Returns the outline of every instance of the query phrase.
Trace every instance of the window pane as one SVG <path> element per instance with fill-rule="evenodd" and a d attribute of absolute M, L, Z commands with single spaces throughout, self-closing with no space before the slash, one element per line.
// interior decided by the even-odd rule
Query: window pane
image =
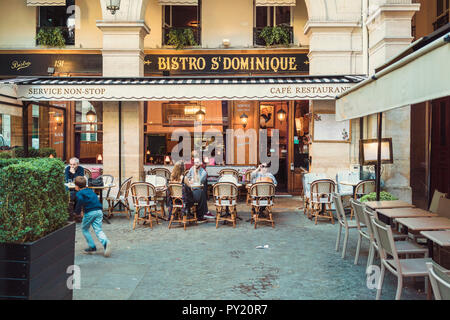
<path fill-rule="evenodd" d="M 444 11 L 444 0 L 437 0 L 437 16 L 440 16 Z"/>
<path fill-rule="evenodd" d="M 103 115 L 102 117 L 103 110 L 101 102 L 78 101 L 76 102 L 75 127 L 75 156 L 80 159 L 80 162 L 85 163 L 96 163 L 97 156 L 103 152 L 103 140 L 102 127 Z M 88 112 L 94 112 L 95 116 L 92 122 L 89 121 L 88 116 Z"/>
<path fill-rule="evenodd" d="M 163 7 L 164 13 L 164 26 L 170 26 L 170 10 L 171 6 L 165 6 Z"/>
<path fill-rule="evenodd" d="M 290 7 L 288 6 L 277 6 L 276 9 L 276 23 L 277 25 L 284 24 L 290 25 L 291 21 L 290 16 Z"/>
<path fill-rule="evenodd" d="M 184 27 L 189 26 L 193 27 L 198 26 L 199 22 L 197 16 L 197 6 L 172 6 L 172 26 L 175 27 Z"/>
<path fill-rule="evenodd" d="M 267 7 L 256 7 L 256 26 L 257 28 L 261 28 L 267 26 Z"/>

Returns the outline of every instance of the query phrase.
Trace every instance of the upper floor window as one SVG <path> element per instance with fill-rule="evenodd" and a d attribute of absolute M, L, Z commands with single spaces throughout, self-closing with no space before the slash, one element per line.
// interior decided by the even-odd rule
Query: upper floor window
<path fill-rule="evenodd" d="M 64 38 L 66 45 L 75 45 L 75 12 L 74 10 L 75 0 L 66 0 L 66 6 L 42 6 L 38 7 L 37 35 L 42 28 L 48 30 L 52 28 L 56 28 L 60 29 Z"/>
<path fill-rule="evenodd" d="M 437 8 L 436 15 L 436 19 L 433 23 L 433 29 L 436 30 L 438 29 L 449 22 L 449 0 L 436 0 L 436 10 Z"/>
<path fill-rule="evenodd" d="M 163 45 L 171 45 L 180 48 L 187 46 L 201 45 L 201 40 L 200 5 L 193 6 L 191 5 L 163 5 Z"/>
<path fill-rule="evenodd" d="M 290 44 L 293 40 L 292 25 L 292 6 L 255 6 L 255 20 L 254 35 L 254 45 L 267 45 L 266 41 L 261 33 L 264 28 L 269 27 L 282 26 L 288 34 Z M 272 44 L 278 44 L 277 42 Z"/>

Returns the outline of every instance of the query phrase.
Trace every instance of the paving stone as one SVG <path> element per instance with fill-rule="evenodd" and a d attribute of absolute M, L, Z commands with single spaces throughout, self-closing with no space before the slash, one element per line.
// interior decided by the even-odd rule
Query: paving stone
<path fill-rule="evenodd" d="M 376 292 L 367 288 L 365 270 L 369 246 L 367 241 L 363 241 L 358 266 L 353 263 L 358 233 L 351 232 L 345 259 L 341 259 L 342 242 L 338 253 L 335 249 L 338 225 L 320 221 L 317 226 L 297 209 L 301 204 L 301 198 L 276 199 L 275 229 L 268 225 L 258 225 L 257 229 L 246 220 L 250 218 L 250 208 L 244 204 L 238 205 L 238 213 L 242 220 L 238 221 L 236 228 L 221 224 L 217 230 L 214 222 L 189 226 L 186 231 L 181 228 L 167 229 L 167 222 L 151 227 L 140 225 L 132 231 L 132 221 L 124 217 L 113 217 L 110 224 L 104 224 L 102 228 L 113 244 L 113 252 L 110 258 L 105 258 L 101 249 L 94 255 L 81 254 L 86 244 L 79 225 L 77 225 L 75 262 L 82 268 L 82 288 L 74 292 L 74 299 L 171 299 L 184 300 L 191 299 L 236 300 L 259 299 L 316 299 L 374 300 Z M 408 280 L 401 299 L 425 299 L 425 294 L 416 290 L 424 283 L 417 280 L 416 287 Z M 397 280 L 387 271 L 381 299 L 394 299 Z M 266 249 L 255 249 L 266 244 L 270 247 Z M 210 210 L 215 207 L 210 203 Z M 380 264 L 376 258 L 375 264 Z M 99 249 L 100 244 L 95 240 Z"/>

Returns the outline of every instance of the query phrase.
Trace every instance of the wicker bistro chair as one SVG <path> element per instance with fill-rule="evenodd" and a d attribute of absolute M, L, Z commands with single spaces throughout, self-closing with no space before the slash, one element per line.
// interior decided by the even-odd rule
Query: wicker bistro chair
<path fill-rule="evenodd" d="M 180 183 L 169 183 L 168 187 L 170 195 L 170 199 L 172 206 L 172 213 L 169 222 L 168 228 L 170 229 L 173 223 L 178 223 L 183 224 L 184 231 L 186 229 L 186 225 L 193 222 L 197 225 L 196 205 L 193 206 L 193 215 L 194 216 L 190 217 L 183 213 L 183 209 L 185 208 L 185 204 L 183 198 L 183 185 Z"/>
<path fill-rule="evenodd" d="M 253 169 L 249 169 L 244 173 L 245 183 L 245 187 L 247 192 L 246 195 L 246 204 L 249 205 L 251 204 L 250 188 L 252 184 L 251 181 L 251 175 L 254 170 Z"/>
<path fill-rule="evenodd" d="M 84 169 L 84 176 L 86 179 L 86 181 L 89 181 L 89 177 L 90 178 L 92 177 L 92 173 L 89 169 L 85 168 L 82 168 Z"/>
<path fill-rule="evenodd" d="M 310 215 L 310 193 L 311 195 L 310 188 L 311 184 L 313 181 L 326 178 L 326 175 L 323 173 L 308 173 L 303 175 L 303 181 L 302 179 L 303 187 L 303 213 L 308 215 L 308 218 Z"/>
<path fill-rule="evenodd" d="M 450 300 L 450 270 L 445 270 L 445 269 L 433 261 L 426 263 L 431 284 L 435 299 L 438 300 Z"/>
<path fill-rule="evenodd" d="M 232 222 L 234 229 L 236 226 L 237 211 L 236 209 L 238 193 L 238 188 L 234 183 L 228 182 L 217 182 L 213 187 L 213 193 L 214 201 L 216 209 L 216 230 L 218 227 L 219 221 L 227 221 Z M 227 209 L 227 207 L 229 211 L 229 215 L 223 215 L 223 211 Z"/>
<path fill-rule="evenodd" d="M 152 171 L 153 175 L 147 175 L 144 181 L 151 184 L 155 187 L 157 195 L 156 196 L 156 200 L 160 207 L 160 216 L 164 221 L 165 219 L 165 213 L 166 193 L 167 179 L 164 177 L 160 175 L 156 175 L 154 171 Z"/>
<path fill-rule="evenodd" d="M 152 172 L 147 174 L 152 175 L 154 175 L 163 177 L 168 181 L 170 180 L 171 172 L 167 168 L 159 167 L 158 168 L 154 168 L 150 171 Z"/>
<path fill-rule="evenodd" d="M 128 199 L 129 195 L 129 192 L 132 180 L 132 177 L 125 180 L 120 186 L 116 196 L 112 197 L 110 195 L 110 189 L 108 189 L 108 194 L 106 198 L 108 205 L 108 217 L 112 217 L 115 214 L 120 214 L 124 213 L 128 215 L 129 219 L 131 216 L 131 212 Z M 122 205 L 125 209 L 123 211 L 115 210 L 118 205 Z"/>
<path fill-rule="evenodd" d="M 274 203 L 273 199 L 275 195 L 275 184 L 268 182 L 256 182 L 251 186 L 250 190 L 250 194 L 252 201 L 252 213 L 251 222 L 255 224 L 254 226 L 255 230 L 258 222 L 262 221 L 271 223 L 274 228 L 274 222 L 273 218 L 272 209 Z M 260 213 L 259 208 L 265 207 L 268 213 L 268 217 L 260 217 Z"/>
<path fill-rule="evenodd" d="M 365 180 L 360 182 L 356 185 L 354 195 L 353 193 L 353 197 L 356 201 L 357 200 L 363 196 L 370 193 L 375 192 L 376 187 L 375 180 Z"/>
<path fill-rule="evenodd" d="M 402 290 L 404 277 L 425 277 L 425 291 L 427 291 L 427 282 L 428 272 L 426 263 L 433 261 L 428 257 L 428 251 L 424 251 L 424 258 L 404 259 L 399 259 L 398 252 L 394 240 L 391 227 L 378 220 L 376 217 L 372 217 L 373 229 L 378 246 L 381 260 L 381 271 L 377 289 L 376 299 L 379 300 L 381 295 L 385 271 L 387 269 L 398 278 L 397 290 L 395 299 L 400 301 Z"/>
<path fill-rule="evenodd" d="M 310 211 L 308 215 L 309 219 L 315 218 L 315 224 L 317 224 L 318 218 L 323 218 L 331 220 L 332 224 L 334 224 L 334 218 L 331 209 L 332 199 L 331 195 L 335 192 L 336 186 L 335 182 L 330 179 L 320 179 L 315 181 L 311 183 L 310 189 L 311 193 L 310 198 Z M 321 212 L 323 206 L 323 215 Z"/>
<path fill-rule="evenodd" d="M 145 182 L 134 182 L 130 187 L 133 204 L 135 208 L 135 212 L 133 226 L 133 230 L 134 230 L 139 221 L 149 222 L 152 229 L 153 227 L 153 217 L 154 217 L 157 223 L 159 223 L 156 213 L 156 192 L 155 188 L 152 184 Z M 143 208 L 144 212 L 142 217 L 140 216 L 140 212 Z M 151 214 L 154 213 L 154 216 Z"/>
<path fill-rule="evenodd" d="M 229 168 L 225 168 L 225 169 L 220 170 L 218 174 L 219 176 L 220 177 L 224 175 L 230 175 L 234 176 L 237 180 L 238 182 L 239 180 L 239 175 L 240 177 L 239 171 L 238 171 L 234 169 Z"/>

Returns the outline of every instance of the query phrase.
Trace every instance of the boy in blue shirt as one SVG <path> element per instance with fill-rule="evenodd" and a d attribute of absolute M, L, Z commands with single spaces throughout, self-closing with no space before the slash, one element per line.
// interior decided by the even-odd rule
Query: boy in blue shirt
<path fill-rule="evenodd" d="M 90 189 L 86 187 L 86 178 L 83 176 L 79 176 L 75 178 L 76 199 L 75 214 L 80 215 L 83 208 L 84 214 L 82 224 L 82 231 L 89 247 L 84 250 L 85 253 L 90 254 L 96 252 L 96 246 L 89 231 L 91 224 L 98 239 L 102 244 L 104 248 L 104 256 L 109 257 L 111 253 L 111 246 L 110 242 L 107 238 L 102 229 L 102 224 L 103 216 L 102 205 L 98 199 L 97 195 Z"/>

